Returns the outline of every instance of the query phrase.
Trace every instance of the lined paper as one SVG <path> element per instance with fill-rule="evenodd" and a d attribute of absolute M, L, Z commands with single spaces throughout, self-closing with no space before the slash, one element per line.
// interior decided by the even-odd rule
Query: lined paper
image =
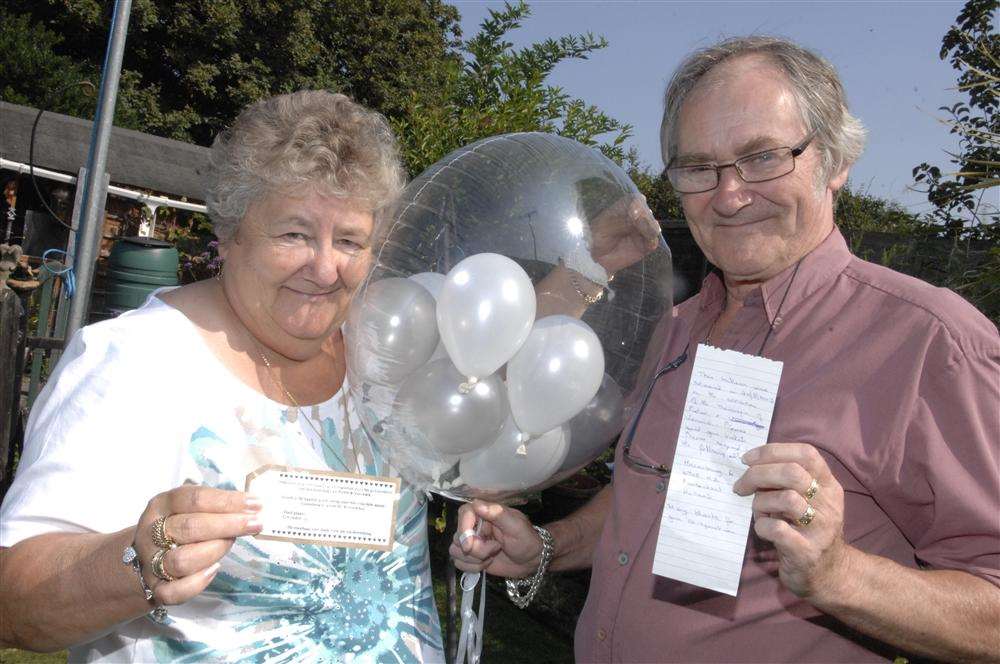
<path fill-rule="evenodd" d="M 781 362 L 701 344 L 697 351 L 685 405 L 659 532 L 653 567 L 655 574 L 735 596 L 738 588 L 752 512 L 752 496 L 741 497 L 732 492 L 732 486 L 747 468 L 739 458 L 748 450 L 766 443 L 782 368 Z"/>

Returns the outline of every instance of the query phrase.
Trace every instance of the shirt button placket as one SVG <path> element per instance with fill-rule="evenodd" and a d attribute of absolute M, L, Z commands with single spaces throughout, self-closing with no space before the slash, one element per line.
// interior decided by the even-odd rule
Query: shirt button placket
<path fill-rule="evenodd" d="M 627 553 L 623 551 L 618 554 L 618 563 L 622 566 L 626 566 L 629 561 L 629 557 Z"/>

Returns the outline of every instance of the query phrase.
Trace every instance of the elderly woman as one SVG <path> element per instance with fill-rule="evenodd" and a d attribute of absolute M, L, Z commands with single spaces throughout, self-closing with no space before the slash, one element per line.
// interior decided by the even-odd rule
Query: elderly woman
<path fill-rule="evenodd" d="M 214 144 L 208 202 L 226 266 L 219 278 L 156 294 L 141 309 L 83 329 L 71 342 L 34 408 L 18 475 L 3 505 L 0 542 L 0 642 L 37 651 L 71 647 L 70 660 L 153 661 L 175 660 L 360 661 L 443 661 L 430 580 L 424 502 L 404 485 L 398 507 L 394 544 L 388 552 L 254 539 L 262 528 L 260 500 L 240 491 L 249 472 L 269 464 L 385 476 L 392 472 L 360 427 L 345 386 L 345 353 L 341 327 L 350 299 L 369 267 L 375 220 L 400 189 L 402 177 L 394 140 L 383 118 L 341 95 L 310 91 L 276 97 L 251 105 Z"/>

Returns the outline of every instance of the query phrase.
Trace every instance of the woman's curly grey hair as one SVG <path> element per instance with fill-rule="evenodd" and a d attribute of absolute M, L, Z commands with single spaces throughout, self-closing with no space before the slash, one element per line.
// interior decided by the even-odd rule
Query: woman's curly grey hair
<path fill-rule="evenodd" d="M 345 95 L 322 91 L 305 90 L 261 100 L 244 109 L 230 128 L 219 134 L 212 147 L 206 201 L 215 234 L 223 242 L 229 241 L 252 203 L 274 192 L 290 192 L 312 185 L 324 194 L 352 199 L 374 212 L 377 220 L 399 193 L 405 181 L 395 138 L 385 119 L 381 115 L 358 104 Z"/>
<path fill-rule="evenodd" d="M 816 131 L 814 142 L 821 156 L 820 175 L 824 182 L 858 159 L 864 148 L 866 131 L 861 122 L 849 112 L 843 87 L 835 68 L 820 56 L 786 39 L 767 36 L 748 36 L 731 38 L 691 54 L 676 70 L 667 88 L 660 137 L 664 161 L 668 166 L 676 154 L 678 139 L 678 120 L 684 101 L 702 78 L 716 66 L 732 58 L 750 55 L 764 56 L 787 76 L 797 100 L 803 121 L 809 131 Z"/>

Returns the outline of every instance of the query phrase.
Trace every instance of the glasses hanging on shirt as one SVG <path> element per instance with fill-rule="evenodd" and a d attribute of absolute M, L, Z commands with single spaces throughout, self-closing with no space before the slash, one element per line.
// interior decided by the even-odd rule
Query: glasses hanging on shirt
<path fill-rule="evenodd" d="M 623 446 L 623 460 L 631 467 L 637 471 L 656 475 L 665 478 L 669 478 L 671 469 L 664 465 L 645 460 L 632 452 L 631 448 L 636 430 L 656 384 L 659 379 L 680 367 L 688 358 L 690 342 L 686 345 L 682 354 L 667 364 L 654 375 L 644 395 L 638 412 L 621 442 Z M 799 270 L 802 260 L 800 259 L 796 264 L 777 308 L 775 320 L 779 317 Z M 767 331 L 762 342 L 755 355 L 761 356 L 774 330 L 774 321 L 770 320 L 768 326 Z"/>
<path fill-rule="evenodd" d="M 652 379 L 644 395 L 638 411 L 622 441 L 623 448 L 622 453 L 623 460 L 631 467 L 637 471 L 656 475 L 665 478 L 669 478 L 671 469 L 662 464 L 658 464 L 644 459 L 637 454 L 633 454 L 631 448 L 635 433 L 654 388 L 659 379 L 680 367 L 688 359 L 689 343 L 680 356 L 671 361 L 657 372 Z"/>

